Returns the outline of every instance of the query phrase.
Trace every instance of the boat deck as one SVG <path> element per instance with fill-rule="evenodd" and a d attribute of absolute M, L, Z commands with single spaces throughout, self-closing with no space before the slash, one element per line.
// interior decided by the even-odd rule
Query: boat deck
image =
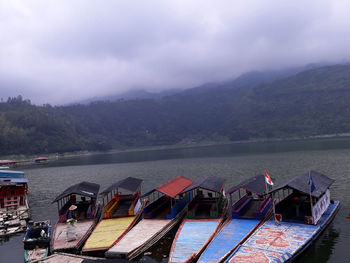
<path fill-rule="evenodd" d="M 310 225 L 301 223 L 289 222 L 281 222 L 278 226 L 272 221 L 268 221 L 261 226 L 253 233 L 249 239 L 240 246 L 226 262 L 232 263 L 245 262 L 255 262 L 259 263 L 262 262 L 266 263 L 273 262 L 277 262 L 281 263 L 289 260 L 295 256 L 324 229 L 325 226 L 329 223 L 333 216 L 339 205 L 339 201 L 337 201 L 330 205 L 319 221 L 317 225 Z"/>
<path fill-rule="evenodd" d="M 151 239 L 156 235 L 171 222 L 171 220 L 161 219 L 143 219 L 135 226 L 115 245 L 106 252 L 106 257 L 117 257 L 123 255 L 125 256 L 146 243 L 147 241 Z"/>
<path fill-rule="evenodd" d="M 115 211 L 111 216 L 113 219 L 113 217 L 128 216 L 129 214 L 129 209 L 133 201 L 134 200 L 120 200 L 119 203 L 118 207 Z"/>
<path fill-rule="evenodd" d="M 92 220 L 84 220 L 78 221 L 75 223 L 75 227 L 76 239 L 72 241 L 68 241 L 67 238 L 67 229 L 69 224 L 67 223 L 57 223 L 53 239 L 53 250 L 56 251 L 74 249 L 78 248 L 83 239 L 84 239 L 89 232 L 95 224 L 95 220 L 91 219 Z"/>
<path fill-rule="evenodd" d="M 179 235 L 175 238 L 174 242 L 176 242 L 174 247 L 173 252 L 170 256 L 169 262 L 186 262 L 193 254 L 197 255 L 201 250 L 204 245 L 211 239 L 220 223 L 221 223 L 221 219 L 186 219 L 180 227 L 178 231 Z"/>
<path fill-rule="evenodd" d="M 102 250 L 107 250 L 129 227 L 134 220 L 136 216 L 130 216 L 132 217 L 127 217 L 107 219 L 103 219 L 96 227 L 90 237 L 89 237 L 82 250 L 82 252 Z"/>
<path fill-rule="evenodd" d="M 224 226 L 209 245 L 203 253 L 197 262 L 216 262 L 220 259 L 227 255 L 233 249 L 242 242 L 242 241 L 252 230 L 258 226 L 260 220 L 254 219 L 230 219 Z"/>

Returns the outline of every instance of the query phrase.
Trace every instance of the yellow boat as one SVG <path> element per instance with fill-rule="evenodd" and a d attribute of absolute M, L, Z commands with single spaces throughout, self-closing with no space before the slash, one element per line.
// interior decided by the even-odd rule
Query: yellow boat
<path fill-rule="evenodd" d="M 115 183 L 102 192 L 104 209 L 103 210 L 103 219 L 98 224 L 86 242 L 82 249 L 82 253 L 87 254 L 102 254 L 115 244 L 136 224 L 142 213 L 144 205 L 140 202 L 141 186 L 142 181 L 143 180 L 131 177 L 126 178 Z M 126 189 L 128 193 L 124 193 Z"/>

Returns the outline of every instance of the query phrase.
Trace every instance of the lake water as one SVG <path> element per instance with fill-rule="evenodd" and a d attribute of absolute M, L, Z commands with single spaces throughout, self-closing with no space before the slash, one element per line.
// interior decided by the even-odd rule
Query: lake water
<path fill-rule="evenodd" d="M 45 166 L 37 166 L 24 169 L 25 175 L 29 180 L 29 203 L 33 220 L 50 219 L 53 224 L 57 221 L 57 205 L 51 203 L 55 197 L 68 187 L 83 180 L 99 183 L 102 190 L 112 183 L 129 176 L 144 179 L 143 190 L 145 192 L 179 175 L 195 179 L 211 175 L 219 176 L 226 179 L 226 189 L 249 177 L 268 171 L 271 177 L 276 178 L 275 184 L 282 183 L 296 175 L 312 170 L 323 173 L 336 180 L 331 189 L 331 198 L 341 202 L 341 208 L 332 223 L 314 244 L 296 262 L 349 262 L 350 226 L 350 220 L 344 219 L 350 211 L 350 139 L 321 140 L 225 145 L 163 150 L 151 150 L 82 156 L 60 159 Z M 15 262 L 23 262 L 23 234 L 19 234 L 6 241 L 0 241 L 0 263 Z M 140 262 L 167 262 L 167 255 L 169 251 L 173 233 L 162 240 L 160 245 L 152 250 L 152 255 L 140 258 Z"/>

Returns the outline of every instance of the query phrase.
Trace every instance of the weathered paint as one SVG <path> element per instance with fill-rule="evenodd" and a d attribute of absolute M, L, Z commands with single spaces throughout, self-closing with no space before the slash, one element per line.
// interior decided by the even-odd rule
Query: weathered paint
<path fill-rule="evenodd" d="M 172 221 L 171 220 L 161 219 L 143 219 L 135 226 L 115 245 L 106 252 L 106 256 L 113 257 L 119 255 L 126 255 L 141 246 L 145 243 L 151 238 L 159 232 L 168 224 Z"/>
<path fill-rule="evenodd" d="M 322 216 L 317 225 L 310 225 L 302 223 L 282 222 L 278 225 L 275 225 L 274 221 L 269 221 L 265 223 L 255 231 L 249 239 L 230 256 L 226 262 L 233 263 L 239 263 L 243 262 L 248 263 L 281 263 L 286 261 L 293 257 L 317 236 L 323 228 L 331 219 L 340 203 L 336 201 L 334 204 L 330 204 L 326 212 Z"/>
<path fill-rule="evenodd" d="M 85 244 L 82 250 L 83 252 L 87 251 L 98 250 L 105 250 L 112 246 L 115 241 L 128 229 L 130 225 L 133 221 L 135 217 L 128 217 L 109 219 L 105 219 L 100 222 L 95 229 Z"/>
<path fill-rule="evenodd" d="M 185 262 L 194 254 L 196 255 L 201 249 L 210 239 L 212 237 L 221 221 L 221 219 L 186 219 L 180 227 L 178 231 L 177 238 L 174 240 L 175 244 L 173 252 L 170 256 L 169 262 Z"/>
<path fill-rule="evenodd" d="M 258 225 L 260 221 L 256 219 L 231 219 L 221 230 L 216 236 L 203 253 L 197 262 L 204 262 L 202 263 L 211 262 L 216 262 L 230 252 L 230 250 L 237 246 L 242 240 L 244 238 Z"/>

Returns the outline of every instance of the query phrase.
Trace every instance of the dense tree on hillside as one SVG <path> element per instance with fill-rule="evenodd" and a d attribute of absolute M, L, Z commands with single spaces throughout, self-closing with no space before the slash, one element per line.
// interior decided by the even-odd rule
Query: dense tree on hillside
<path fill-rule="evenodd" d="M 194 142 L 209 140 L 228 139 L 234 141 L 261 138 L 278 138 L 350 132 L 350 65 L 339 65 L 308 70 L 287 78 L 276 80 L 267 84 L 229 87 L 227 83 L 204 89 L 196 89 L 163 98 L 136 100 L 122 100 L 111 102 L 94 102 L 87 105 L 52 106 L 48 105 L 36 106 L 19 96 L 0 103 L 0 154 L 59 152 L 82 150 L 105 150 L 121 147 L 175 144 L 186 141 Z"/>

